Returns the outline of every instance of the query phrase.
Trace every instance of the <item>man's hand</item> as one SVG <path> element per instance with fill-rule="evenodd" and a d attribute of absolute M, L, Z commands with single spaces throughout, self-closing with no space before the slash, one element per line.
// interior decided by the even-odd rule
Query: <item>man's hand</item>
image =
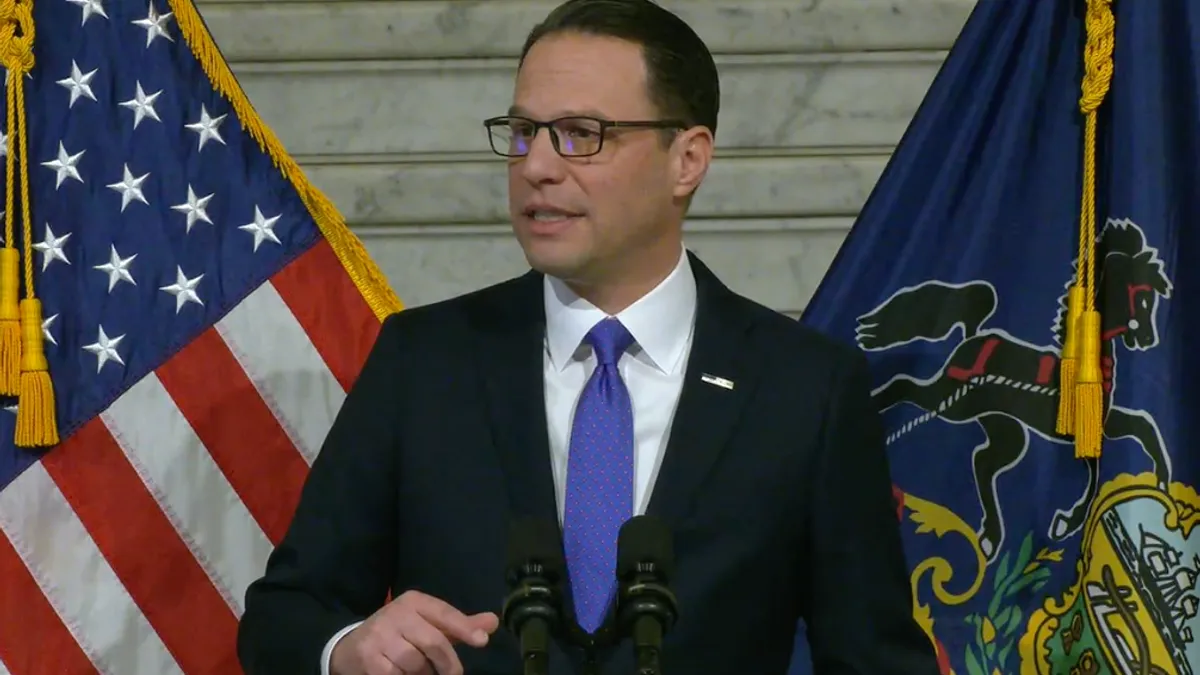
<path fill-rule="evenodd" d="M 500 623 L 497 615 L 489 612 L 468 616 L 440 599 L 415 591 L 409 591 L 399 596 L 341 639 L 331 653 L 330 668 L 332 675 L 449 675 L 463 675 L 464 669 L 453 648 L 454 643 L 465 643 L 475 647 L 483 647 Z"/>

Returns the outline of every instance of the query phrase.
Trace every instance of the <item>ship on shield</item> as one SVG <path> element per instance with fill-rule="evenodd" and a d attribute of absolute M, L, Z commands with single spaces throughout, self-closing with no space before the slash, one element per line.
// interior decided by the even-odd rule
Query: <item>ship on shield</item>
<path fill-rule="evenodd" d="M 1081 575 L 1059 602 L 1052 598 L 1031 617 L 1022 646 L 1022 675 L 1196 675 L 1200 670 L 1200 583 L 1200 544 L 1193 536 L 1193 529 L 1200 520 L 1200 502 L 1193 488 L 1175 483 L 1167 494 L 1156 487 L 1152 475 L 1131 476 L 1125 473 L 1105 486 L 1085 530 L 1084 548 L 1091 554 L 1081 565 Z"/>

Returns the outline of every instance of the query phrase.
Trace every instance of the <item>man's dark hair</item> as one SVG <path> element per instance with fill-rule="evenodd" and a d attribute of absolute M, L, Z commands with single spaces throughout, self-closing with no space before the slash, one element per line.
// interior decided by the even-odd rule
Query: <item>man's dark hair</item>
<path fill-rule="evenodd" d="M 531 30 L 522 49 L 520 59 L 522 63 L 534 43 L 547 36 L 564 33 L 573 33 L 622 39 L 641 46 L 648 76 L 648 95 L 662 115 L 682 121 L 689 126 L 703 125 L 716 135 L 720 94 L 718 73 L 710 51 L 693 29 L 678 16 L 649 0 L 566 0 Z"/>

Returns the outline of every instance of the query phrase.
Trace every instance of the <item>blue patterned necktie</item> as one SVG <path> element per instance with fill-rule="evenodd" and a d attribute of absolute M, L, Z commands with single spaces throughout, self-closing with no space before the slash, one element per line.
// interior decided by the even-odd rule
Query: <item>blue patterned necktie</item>
<path fill-rule="evenodd" d="M 616 542 L 620 526 L 633 515 L 633 419 L 630 395 L 616 368 L 620 357 L 633 343 L 633 337 L 616 318 L 608 318 L 597 323 L 584 338 L 593 346 L 598 362 L 577 403 L 570 439 L 564 521 L 564 545 L 577 620 L 585 631 L 594 632 L 601 623 L 615 588 Z"/>

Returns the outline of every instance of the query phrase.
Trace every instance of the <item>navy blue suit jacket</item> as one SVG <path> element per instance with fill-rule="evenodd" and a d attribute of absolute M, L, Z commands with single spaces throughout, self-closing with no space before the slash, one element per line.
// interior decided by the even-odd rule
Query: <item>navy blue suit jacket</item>
<path fill-rule="evenodd" d="M 729 290 L 693 255 L 698 291 L 697 323 L 680 402 L 647 513 L 663 518 L 673 531 L 680 618 L 667 637 L 663 662 L 666 675 L 785 675 L 799 617 L 805 619 L 816 675 L 938 675 L 933 647 L 915 622 L 880 421 L 870 398 L 870 380 L 864 356 Z M 513 517 L 531 515 L 557 521 L 542 384 L 544 323 L 541 274 L 533 273 L 451 300 L 403 311 L 388 318 L 307 479 L 294 519 L 261 578 L 249 588 L 239 633 L 239 657 L 249 675 L 316 674 L 321 648 L 336 631 L 371 614 L 393 596 L 412 588 L 440 597 L 465 612 L 499 611 L 506 592 L 504 573 L 507 528 Z M 521 673 L 516 639 L 501 629 L 485 649 L 460 648 L 467 674 L 493 675 Z M 632 651 L 627 642 L 600 655 L 601 673 L 617 675 L 633 673 Z M 551 661 L 554 675 L 583 672 L 580 653 L 559 645 Z M 705 373 L 733 381 L 732 390 L 701 381 Z"/>

